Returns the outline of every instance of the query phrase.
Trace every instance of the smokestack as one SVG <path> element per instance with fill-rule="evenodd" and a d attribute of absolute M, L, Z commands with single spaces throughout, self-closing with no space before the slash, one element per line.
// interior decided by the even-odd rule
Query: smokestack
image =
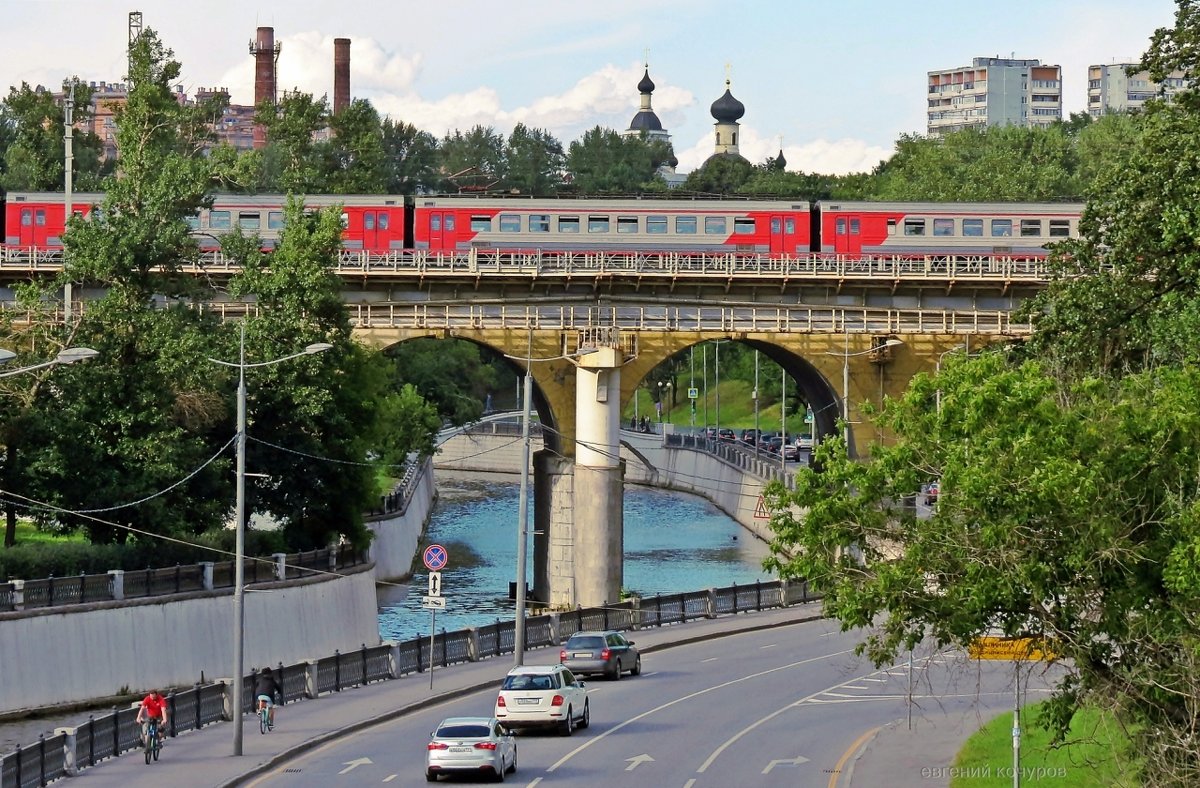
<path fill-rule="evenodd" d="M 276 96 L 276 87 L 275 64 L 279 49 L 274 40 L 274 32 L 272 27 L 258 27 L 256 40 L 250 44 L 249 51 L 255 58 L 255 91 L 254 102 L 256 107 L 264 101 L 269 101 L 274 104 Z M 266 146 L 266 130 L 260 125 L 256 123 L 253 133 L 253 147 L 258 150 Z"/>
<path fill-rule="evenodd" d="M 333 113 L 338 113 L 347 108 L 350 102 L 350 48 L 351 40 L 347 38 L 335 38 L 334 43 L 334 72 Z"/>

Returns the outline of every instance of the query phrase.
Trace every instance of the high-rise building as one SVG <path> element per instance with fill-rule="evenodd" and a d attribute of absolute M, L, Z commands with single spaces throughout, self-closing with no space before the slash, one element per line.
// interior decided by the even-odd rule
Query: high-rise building
<path fill-rule="evenodd" d="M 928 71 L 927 106 L 927 134 L 937 136 L 967 128 L 1006 125 L 1029 127 L 1044 127 L 1062 119 L 1062 96 L 1061 67 L 1057 65 L 1044 65 L 1038 60 L 989 57 L 973 59 L 972 65 L 946 70 Z"/>
<path fill-rule="evenodd" d="M 1176 92 L 1186 87 L 1186 78 L 1182 71 L 1173 72 L 1162 84 L 1152 81 L 1146 71 L 1134 71 L 1138 64 L 1130 63 L 1120 63 L 1107 65 L 1091 65 L 1088 69 L 1088 113 L 1095 118 L 1109 112 L 1126 112 L 1141 108 L 1147 100 L 1161 96 L 1169 101 Z"/>

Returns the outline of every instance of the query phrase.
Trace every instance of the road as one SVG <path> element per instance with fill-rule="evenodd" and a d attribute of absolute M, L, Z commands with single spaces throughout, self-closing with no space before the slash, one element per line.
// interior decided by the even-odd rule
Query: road
<path fill-rule="evenodd" d="M 588 680 L 592 727 L 569 738 L 550 733 L 523 733 L 517 738 L 519 770 L 508 781 L 531 788 L 553 785 L 706 788 L 734 786 L 848 786 L 847 768 L 858 748 L 878 726 L 897 719 L 931 717 L 977 709 L 980 722 L 1012 706 L 1012 665 L 968 660 L 960 655 L 934 653 L 914 661 L 911 673 L 906 663 L 877 671 L 852 651 L 862 632 L 840 633 L 835 622 L 820 620 L 782 628 L 756 631 L 670 648 L 644 655 L 644 675 L 618 681 Z M 248 784 L 265 788 L 381 784 L 403 786 L 423 784 L 424 746 L 429 733 L 444 716 L 489 714 L 496 694 L 490 688 L 430 706 L 327 744 L 280 765 Z M 556 658 L 550 652 L 531 654 L 530 663 Z M 496 664 L 497 684 L 509 664 Z"/>

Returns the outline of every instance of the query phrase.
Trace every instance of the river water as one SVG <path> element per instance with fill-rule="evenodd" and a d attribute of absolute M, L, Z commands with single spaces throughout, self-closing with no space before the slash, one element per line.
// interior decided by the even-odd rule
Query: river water
<path fill-rule="evenodd" d="M 774 578 L 762 568 L 762 559 L 768 554 L 767 545 L 703 498 L 659 489 L 626 486 L 624 496 L 624 590 L 647 596 L 766 581 Z M 436 615 L 436 631 L 450 631 L 513 619 L 515 605 L 508 598 L 508 583 L 515 579 L 519 485 L 515 475 L 481 474 L 438 470 L 435 475 L 439 496 L 423 544 L 436 543 L 446 546 L 450 561 L 441 573 L 442 591 L 448 606 Z M 417 555 L 411 584 L 379 587 L 381 637 L 393 640 L 405 640 L 430 633 L 431 612 L 421 608 L 420 598 L 428 592 L 428 574 Z M 532 585 L 532 547 L 530 551 L 529 579 Z"/>

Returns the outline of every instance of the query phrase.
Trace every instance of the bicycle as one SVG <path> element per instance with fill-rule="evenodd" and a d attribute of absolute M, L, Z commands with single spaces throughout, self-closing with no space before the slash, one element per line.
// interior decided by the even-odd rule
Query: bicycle
<path fill-rule="evenodd" d="M 260 723 L 260 733 L 264 734 L 273 729 L 273 724 L 270 713 L 270 705 L 262 700 L 258 700 L 258 711 Z"/>
<path fill-rule="evenodd" d="M 144 742 L 144 752 L 145 762 L 148 766 L 152 761 L 158 761 L 161 748 L 161 742 L 159 738 L 159 724 L 157 719 L 152 718 L 148 720 Z"/>

